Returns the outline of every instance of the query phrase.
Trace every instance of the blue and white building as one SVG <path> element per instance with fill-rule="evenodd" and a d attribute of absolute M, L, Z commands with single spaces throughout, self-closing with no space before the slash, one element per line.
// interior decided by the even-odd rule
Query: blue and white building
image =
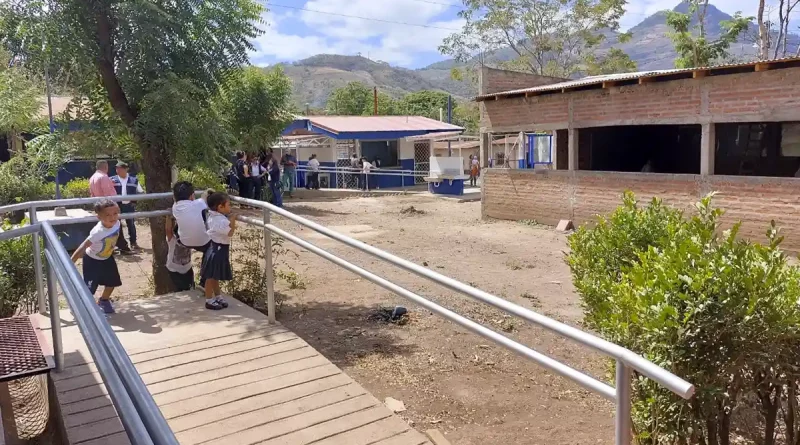
<path fill-rule="evenodd" d="M 284 130 L 282 139 L 273 147 L 278 154 L 289 152 L 296 156 L 300 166 L 307 164 L 310 156 L 315 153 L 324 171 L 320 176 L 321 187 L 336 188 L 353 188 L 352 175 L 344 171 L 351 166 L 350 158 L 354 153 L 358 158 L 365 157 L 370 161 L 377 157 L 380 161 L 382 172 L 390 173 L 396 171 L 395 175 L 375 175 L 375 185 L 380 188 L 393 188 L 425 183 L 423 177 L 409 172 L 427 173 L 432 152 L 433 140 L 443 136 L 458 135 L 465 131 L 462 127 L 419 116 L 316 116 L 298 117 Z M 304 174 L 299 173 L 298 186 L 304 186 Z"/>

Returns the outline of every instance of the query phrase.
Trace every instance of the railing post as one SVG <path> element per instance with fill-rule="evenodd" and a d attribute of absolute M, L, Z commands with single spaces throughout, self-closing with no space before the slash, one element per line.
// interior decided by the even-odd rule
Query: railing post
<path fill-rule="evenodd" d="M 38 309 L 40 314 L 46 314 L 46 300 L 44 291 L 42 271 L 40 235 L 39 235 L 38 231 L 33 233 L 33 257 L 34 261 L 35 283 L 37 295 Z M 36 207 L 32 205 L 29 210 L 30 219 L 29 223 L 32 225 L 38 222 Z"/>
<path fill-rule="evenodd" d="M 64 362 L 63 344 L 61 330 L 60 309 L 58 297 L 58 283 L 55 274 L 54 266 L 47 260 L 47 273 L 46 275 L 49 300 L 49 313 L 51 326 L 55 367 L 56 372 L 63 372 Z"/>
<path fill-rule="evenodd" d="M 271 240 L 271 232 L 266 228 L 264 229 L 265 259 L 265 270 L 267 285 L 267 309 L 268 321 L 271 325 L 276 323 L 276 308 L 274 290 L 274 276 Z M 263 220 L 265 225 L 270 223 L 270 210 L 265 208 L 263 211 Z"/>
<path fill-rule="evenodd" d="M 632 369 L 620 360 L 616 361 L 616 417 L 615 421 L 616 425 L 615 431 L 616 445 L 630 445 L 632 440 L 631 407 L 632 402 L 631 399 Z"/>

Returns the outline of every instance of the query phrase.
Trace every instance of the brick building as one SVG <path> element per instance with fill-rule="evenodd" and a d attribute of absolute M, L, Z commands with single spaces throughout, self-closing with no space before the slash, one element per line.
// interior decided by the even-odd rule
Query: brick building
<path fill-rule="evenodd" d="M 786 248 L 800 252 L 800 59 L 785 59 L 772 61 L 693 69 L 596 76 L 574 81 L 489 69 L 483 69 L 478 100 L 481 106 L 481 158 L 484 166 L 488 165 L 489 143 L 497 135 L 547 131 L 554 134 L 550 168 L 538 170 L 492 168 L 484 170 L 483 215 L 503 219 L 530 219 L 554 225 L 559 219 L 573 219 L 578 225 L 619 206 L 622 191 L 631 190 L 644 200 L 656 195 L 675 206 L 688 209 L 702 196 L 712 191 L 720 193 L 714 202 L 727 210 L 726 222 L 743 221 L 742 234 L 761 240 L 771 219 L 777 221 L 784 231 Z"/>

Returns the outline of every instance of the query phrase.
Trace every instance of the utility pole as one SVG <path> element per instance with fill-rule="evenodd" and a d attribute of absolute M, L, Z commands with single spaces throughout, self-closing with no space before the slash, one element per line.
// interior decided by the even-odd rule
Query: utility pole
<path fill-rule="evenodd" d="M 373 93 L 374 103 L 374 115 L 377 116 L 378 114 L 378 95 L 377 86 L 375 86 L 374 89 Z"/>
<path fill-rule="evenodd" d="M 452 124 L 452 97 L 450 94 L 448 97 L 447 109 L 448 107 L 448 113 L 447 115 L 448 123 Z M 452 153 L 451 142 L 448 138 L 448 157 L 452 157 Z"/>

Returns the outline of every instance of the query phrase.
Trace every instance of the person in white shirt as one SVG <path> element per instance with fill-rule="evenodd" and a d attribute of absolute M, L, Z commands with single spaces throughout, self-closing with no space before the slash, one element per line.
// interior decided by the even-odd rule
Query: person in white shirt
<path fill-rule="evenodd" d="M 370 172 L 374 166 L 367 160 L 366 156 L 361 159 L 362 166 L 361 183 L 361 190 L 370 190 L 370 184 L 371 180 L 370 176 Z"/>
<path fill-rule="evenodd" d="M 205 263 L 206 252 L 211 245 L 211 240 L 207 233 L 205 223 L 208 211 L 208 207 L 204 199 L 195 200 L 195 188 L 190 182 L 180 181 L 173 186 L 173 194 L 175 202 L 172 208 L 174 223 L 172 218 L 167 219 L 167 232 L 173 232 L 177 237 L 177 242 L 185 247 L 203 253 L 203 263 Z M 202 273 L 201 265 L 200 287 L 205 286 L 205 278 Z"/>
<path fill-rule="evenodd" d="M 319 190 L 320 188 L 319 181 L 320 163 L 317 159 L 317 154 L 312 154 L 307 164 L 309 171 L 307 178 L 306 184 L 306 188 L 309 189 Z"/>
<path fill-rule="evenodd" d="M 129 174 L 129 166 L 126 162 L 118 161 L 115 168 L 117 174 L 110 178 L 114 186 L 117 195 L 127 196 L 145 193 L 136 177 Z M 137 243 L 137 235 L 135 221 L 131 219 L 126 219 L 125 223 L 127 227 L 130 241 L 130 249 L 126 242 L 123 234 L 121 232 L 118 241 L 118 247 L 122 253 L 129 253 L 131 249 L 136 250 L 140 249 Z M 119 206 L 121 213 L 133 213 L 136 211 L 135 206 L 135 202 L 129 201 L 122 201 Z"/>
<path fill-rule="evenodd" d="M 117 204 L 109 199 L 104 199 L 94 204 L 94 210 L 99 221 L 97 225 L 91 230 L 88 237 L 72 255 L 72 261 L 76 262 L 83 257 L 82 271 L 84 280 L 93 296 L 100 285 L 104 286 L 101 297 L 97 300 L 97 304 L 102 311 L 107 314 L 115 313 L 110 298 L 115 288 L 120 287 L 122 283 L 114 256 L 114 252 L 121 229 L 119 220 L 120 210 Z"/>
<path fill-rule="evenodd" d="M 251 191 L 252 195 L 251 198 L 257 200 L 263 200 L 262 192 L 263 192 L 264 177 L 267 173 L 266 169 L 262 166 L 258 157 L 252 155 L 248 155 L 248 159 L 250 168 L 251 182 Z"/>
<path fill-rule="evenodd" d="M 219 310 L 227 307 L 227 303 L 221 296 L 220 281 L 231 281 L 233 276 L 230 258 L 230 248 L 231 238 L 236 228 L 236 220 L 231 207 L 230 197 L 227 193 L 215 192 L 208 195 L 209 213 L 207 223 L 207 233 L 211 240 L 211 246 L 208 251 L 207 259 L 203 269 L 203 274 L 206 278 L 205 294 L 206 298 L 205 308 L 212 310 Z"/>

